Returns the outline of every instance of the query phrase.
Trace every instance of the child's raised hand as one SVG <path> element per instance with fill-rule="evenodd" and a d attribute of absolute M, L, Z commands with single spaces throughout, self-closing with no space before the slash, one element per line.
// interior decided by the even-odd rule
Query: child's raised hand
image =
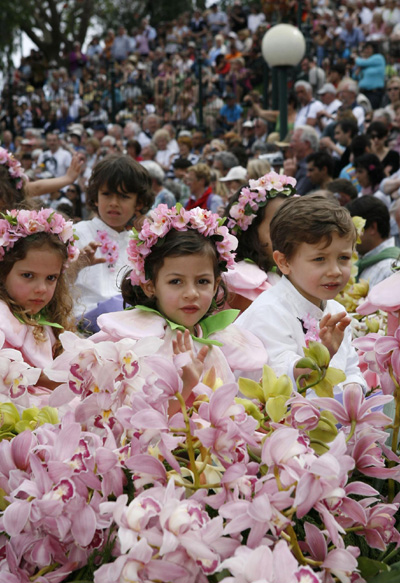
<path fill-rule="evenodd" d="M 183 394 L 186 401 L 191 391 L 198 383 L 202 374 L 204 366 L 204 362 L 209 350 L 209 346 L 203 346 L 197 354 L 194 353 L 193 348 L 193 343 L 190 335 L 189 330 L 185 330 L 184 335 L 181 331 L 177 331 L 176 340 L 173 340 L 173 351 L 175 355 L 189 352 L 191 358 L 191 362 L 182 368 Z"/>
<path fill-rule="evenodd" d="M 345 311 L 335 314 L 327 314 L 321 319 L 319 335 L 322 343 L 329 351 L 331 358 L 336 354 L 343 340 L 345 330 L 352 320 Z"/>
<path fill-rule="evenodd" d="M 75 153 L 72 158 L 70 166 L 67 170 L 66 175 L 72 184 L 79 176 L 81 172 L 85 162 L 85 156 L 81 153 Z"/>
<path fill-rule="evenodd" d="M 82 249 L 78 260 L 82 263 L 82 268 L 87 266 L 91 266 L 107 262 L 104 257 L 97 257 L 96 254 L 97 249 L 101 246 L 101 243 L 92 241 Z"/>

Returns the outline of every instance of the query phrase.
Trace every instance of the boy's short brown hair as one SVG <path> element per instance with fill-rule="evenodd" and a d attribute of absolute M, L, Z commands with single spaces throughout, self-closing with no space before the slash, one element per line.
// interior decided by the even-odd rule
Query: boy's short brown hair
<path fill-rule="evenodd" d="M 110 192 L 116 192 L 133 193 L 137 194 L 137 202 L 140 202 L 144 208 L 150 207 L 153 201 L 153 196 L 151 188 L 151 179 L 149 173 L 144 167 L 129 156 L 125 155 L 112 154 L 107 156 L 94 166 L 88 185 L 87 196 L 87 207 L 93 210 L 97 211 L 98 190 L 106 184 Z"/>
<path fill-rule="evenodd" d="M 336 200 L 327 198 L 323 196 L 310 194 L 300 197 L 289 197 L 276 212 L 270 224 L 270 233 L 273 249 L 282 252 L 287 259 L 292 259 L 300 243 L 315 244 L 325 239 L 328 246 L 331 242 L 333 233 L 337 233 L 340 237 L 351 238 L 354 244 L 356 240 L 356 230 L 349 211 L 340 205 Z"/>

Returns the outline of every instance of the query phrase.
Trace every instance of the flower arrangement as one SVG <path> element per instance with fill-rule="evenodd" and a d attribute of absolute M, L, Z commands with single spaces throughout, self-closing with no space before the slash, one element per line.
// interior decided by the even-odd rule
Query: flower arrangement
<path fill-rule="evenodd" d="M 91 342 L 68 332 L 61 336 L 65 351 L 46 373 L 61 384 L 51 398 L 61 411 L 61 423 L 42 425 L 0 442 L 0 528 L 0 583 L 86 581 L 97 583 L 153 582 L 196 583 L 251 583 L 255 581 L 281 583 L 361 583 L 370 579 L 363 573 L 388 569 L 400 540 L 395 518 L 399 505 L 400 458 L 385 445 L 388 435 L 384 430 L 392 420 L 378 408 L 393 402 L 392 395 L 374 394 L 367 399 L 358 385 L 346 385 L 342 403 L 325 396 L 327 384 L 338 382 L 330 375 L 329 354 L 319 342 L 310 342 L 304 353 L 311 376 L 305 381 L 316 386 L 313 374 L 318 372 L 321 392 L 312 401 L 293 389 L 289 377 L 278 377 L 266 365 L 261 384 L 248 380 L 222 385 L 209 370 L 194 390 L 195 400 L 189 407 L 184 401 L 178 363 L 154 353 L 159 349 L 145 341 Z M 393 355 L 394 374 L 398 343 L 389 338 L 385 350 Z M 180 411 L 170 416 L 167 411 L 171 398 L 179 401 Z M 381 479 L 379 488 L 368 480 Z"/>
<path fill-rule="evenodd" d="M 127 251 L 132 268 L 130 279 L 133 286 L 148 282 L 145 275 L 145 260 L 151 252 L 152 247 L 162 244 L 163 239 L 172 228 L 178 231 L 196 230 L 215 243 L 221 269 L 224 271 L 233 267 L 235 256 L 233 252 L 237 246 L 237 239 L 229 233 L 227 227 L 223 226 L 224 220 L 210 211 L 197 207 L 188 211 L 178 204 L 170 209 L 163 203 L 149 213 L 149 218 L 145 220 L 139 233 L 134 227 Z"/>
<path fill-rule="evenodd" d="M 0 262 L 9 248 L 12 248 L 18 240 L 41 232 L 52 233 L 58 236 L 61 241 L 67 245 L 68 257 L 67 265 L 77 259 L 79 255 L 79 250 L 74 244 L 76 239 L 73 229 L 73 222 L 69 220 L 66 221 L 63 216 L 50 209 L 43 208 L 39 211 L 33 210 L 15 210 L 7 211 L 0 220 Z"/>
<path fill-rule="evenodd" d="M 230 217 L 228 223 L 228 227 L 233 233 L 238 234 L 242 231 L 246 231 L 252 223 L 256 216 L 258 208 L 265 206 L 269 200 L 279 195 L 289 196 L 295 194 L 296 179 L 285 175 L 281 175 L 274 172 L 271 172 L 256 180 L 249 180 L 249 186 L 244 187 L 241 191 L 237 202 L 233 204 L 230 210 Z"/>
<path fill-rule="evenodd" d="M 11 182 L 15 184 L 15 189 L 19 190 L 23 187 L 24 181 L 28 179 L 23 172 L 23 169 L 20 162 L 7 150 L 4 148 L 0 147 L 0 165 L 5 165 L 8 169 L 8 174 L 9 172 Z"/>
<path fill-rule="evenodd" d="M 96 242 L 98 242 L 102 245 L 99 248 L 100 253 L 102 253 L 105 258 L 108 265 L 109 269 L 113 271 L 118 260 L 119 254 L 119 248 L 117 243 L 111 239 L 106 231 L 98 231 L 97 234 Z"/>

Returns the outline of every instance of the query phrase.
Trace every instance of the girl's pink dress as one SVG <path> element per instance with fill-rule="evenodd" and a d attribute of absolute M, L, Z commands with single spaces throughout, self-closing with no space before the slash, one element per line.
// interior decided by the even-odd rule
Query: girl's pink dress
<path fill-rule="evenodd" d="M 204 363 L 204 373 L 214 367 L 217 377 L 224 383 L 235 381 L 234 370 L 243 372 L 250 378 L 259 379 L 259 371 L 268 361 L 268 355 L 261 341 L 251 333 L 239 328 L 233 324 L 229 324 L 224 329 L 220 329 L 208 335 L 206 339 L 218 342 L 221 346 L 211 345 Z M 173 357 L 172 341 L 176 336 L 176 329 L 172 329 L 170 325 L 159 313 L 136 309 L 104 314 L 99 317 L 97 321 L 101 331 L 89 338 L 92 342 L 111 341 L 116 342 L 125 338 L 137 340 L 151 337 L 164 339 L 158 354 L 171 358 Z M 204 344 L 194 338 L 194 350 L 199 351 Z M 239 311 L 232 310 L 230 314 L 235 318 Z M 201 328 L 195 332 L 201 338 Z M 213 321 L 214 316 L 210 316 L 209 322 Z"/>
<path fill-rule="evenodd" d="M 53 361 L 53 347 L 55 343 L 55 337 L 50 326 L 44 326 L 44 332 L 45 336 L 44 341 L 37 341 L 33 334 L 33 327 L 22 323 L 14 316 L 7 305 L 0 300 L 0 328 L 5 336 L 5 340 L 3 348 L 11 348 L 19 351 L 23 358 L 24 362 L 33 367 L 43 369 L 46 367 L 50 367 Z M 50 390 L 43 387 L 36 386 L 30 387 L 29 392 L 33 396 L 32 405 L 40 407 L 47 405 L 48 394 L 52 394 Z"/>

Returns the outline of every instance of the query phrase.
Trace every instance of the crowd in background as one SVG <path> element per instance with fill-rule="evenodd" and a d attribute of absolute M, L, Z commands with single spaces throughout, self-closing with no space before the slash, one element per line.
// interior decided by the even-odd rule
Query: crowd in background
<path fill-rule="evenodd" d="M 400 185 L 400 8 L 395 0 L 365 0 L 334 2 L 323 0 L 303 2 L 300 11 L 297 2 L 280 2 L 279 17 L 307 30 L 307 53 L 289 81 L 288 116 L 289 134 L 281 141 L 279 111 L 265 106 L 263 91 L 265 63 L 261 53 L 261 40 L 277 16 L 275 2 L 243 5 L 237 0 L 224 12 L 217 2 L 204 11 L 195 10 L 155 27 L 147 17 L 129 32 L 122 25 L 91 38 L 83 49 L 76 41 L 71 52 L 60 55 L 60 62 L 47 62 L 39 50 L 22 59 L 10 82 L 2 90 L 0 126 L 1 145 L 18 158 L 31 182 L 39 179 L 65 176 L 75 152 L 85 159 L 78 178 L 68 186 L 42 196 L 42 202 L 67 213 L 77 221 L 91 215 L 85 204 L 86 187 L 94 165 L 109 154 L 125 154 L 142 163 L 150 173 L 155 206 L 162 202 L 172 207 L 178 200 L 189 208 L 198 205 L 221 213 L 239 187 L 273 169 L 295 177 L 300 195 L 326 188 L 344 204 L 363 194 L 373 194 L 391 210 L 391 235 L 398 237 L 397 219 L 400 212 L 396 202 Z M 203 101 L 199 108 L 199 82 Z"/>

